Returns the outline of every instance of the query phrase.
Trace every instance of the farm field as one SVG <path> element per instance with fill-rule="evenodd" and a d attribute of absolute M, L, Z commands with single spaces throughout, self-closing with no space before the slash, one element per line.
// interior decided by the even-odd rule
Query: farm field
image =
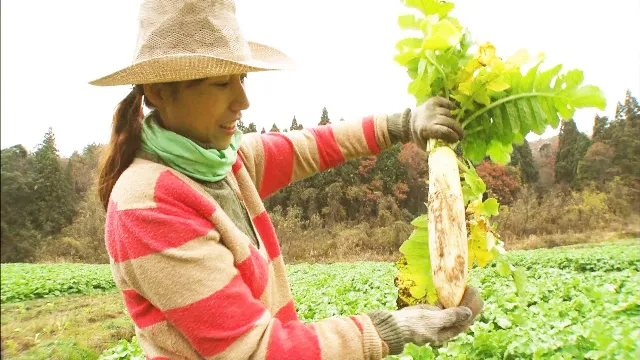
<path fill-rule="evenodd" d="M 508 253 L 512 264 L 525 268 L 527 274 L 526 293 L 519 297 L 512 280 L 498 275 L 494 267 L 472 269 L 470 284 L 479 288 L 486 305 L 483 313 L 468 331 L 440 348 L 407 346 L 404 354 L 389 359 L 634 359 L 640 358 L 640 238 L 620 241 L 527 251 L 515 251 Z M 3 359 L 144 359 L 134 339 L 133 328 L 111 278 L 108 265 L 58 264 L 54 265 L 2 264 L 1 305 Z M 377 309 L 396 309 L 396 292 L 393 281 L 396 270 L 393 263 L 377 262 L 302 264 L 287 266 L 300 319 L 308 322 L 335 315 L 349 315 Z"/>

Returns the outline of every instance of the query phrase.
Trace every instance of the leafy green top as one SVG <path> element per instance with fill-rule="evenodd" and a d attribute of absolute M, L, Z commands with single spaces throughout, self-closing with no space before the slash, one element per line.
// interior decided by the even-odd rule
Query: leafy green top
<path fill-rule="evenodd" d="M 408 87 L 409 93 L 413 94 L 419 104 L 434 96 L 444 96 L 457 102 L 460 108 L 453 113 L 465 128 L 465 137 L 461 143 L 464 157 L 477 163 L 489 155 L 493 161 L 504 164 L 509 161 L 513 143 L 521 144 L 528 133 L 542 134 L 548 125 L 556 129 L 561 119 L 570 120 L 577 108 L 594 107 L 604 110 L 606 103 L 602 90 L 592 85 L 581 86 L 584 79 L 582 70 L 572 70 L 561 75 L 562 64 L 543 71 L 539 70 L 545 55 L 530 56 L 526 50 L 520 50 L 505 61 L 496 56 L 495 47 L 489 43 L 478 45 L 473 43 L 468 29 L 462 27 L 456 19 L 448 14 L 455 8 L 453 3 L 435 0 L 402 0 L 407 7 L 417 9 L 420 15 L 411 14 L 399 16 L 398 23 L 401 28 L 415 31 L 422 36 L 402 39 L 396 45 L 398 52 L 394 59 L 406 68 L 412 80 Z M 477 54 L 472 54 L 474 48 Z"/>

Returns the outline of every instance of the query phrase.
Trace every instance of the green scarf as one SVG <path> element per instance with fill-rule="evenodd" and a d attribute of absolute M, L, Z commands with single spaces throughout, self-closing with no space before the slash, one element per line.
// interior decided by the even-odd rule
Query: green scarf
<path fill-rule="evenodd" d="M 165 129 L 158 124 L 150 113 L 143 119 L 142 136 L 142 150 L 157 155 L 172 168 L 190 177 L 209 182 L 216 182 L 222 180 L 230 171 L 237 158 L 237 152 L 241 144 L 242 132 L 238 130 L 233 136 L 230 146 L 224 150 L 210 149 L 205 149 L 193 141 L 174 132 Z"/>

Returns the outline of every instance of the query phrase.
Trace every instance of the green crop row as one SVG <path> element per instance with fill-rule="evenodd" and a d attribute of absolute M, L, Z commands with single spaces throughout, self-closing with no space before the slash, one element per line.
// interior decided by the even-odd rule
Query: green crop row
<path fill-rule="evenodd" d="M 21 301 L 33 299 L 72 295 L 89 294 L 93 292 L 114 289 L 115 285 L 109 265 L 75 264 L 2 264 L 0 270 L 2 274 L 0 295 L 2 303 Z"/>

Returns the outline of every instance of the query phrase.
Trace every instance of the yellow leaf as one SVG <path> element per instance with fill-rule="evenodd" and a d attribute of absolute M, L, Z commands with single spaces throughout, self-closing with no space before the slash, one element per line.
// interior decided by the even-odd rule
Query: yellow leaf
<path fill-rule="evenodd" d="M 471 83 L 467 82 L 463 82 L 465 83 L 460 83 L 458 87 L 459 92 L 466 95 L 471 96 L 472 92 L 471 85 Z"/>
<path fill-rule="evenodd" d="M 480 267 L 484 267 L 492 261 L 494 257 L 492 253 L 488 251 L 477 249 L 474 250 L 474 255 L 477 262 Z"/>
<path fill-rule="evenodd" d="M 461 27 L 448 19 L 442 19 L 431 27 L 429 36 L 425 40 L 422 45 L 422 49 L 441 50 L 449 48 L 459 43 L 462 35 Z"/>
<path fill-rule="evenodd" d="M 473 58 L 466 64 L 465 69 L 465 70 L 473 74 L 474 72 L 482 67 L 482 64 L 480 63 L 478 58 Z"/>
<path fill-rule="evenodd" d="M 487 88 L 492 91 L 496 92 L 500 92 L 508 89 L 510 86 L 509 84 L 500 78 L 499 78 L 487 84 Z"/>
<path fill-rule="evenodd" d="M 466 82 L 472 79 L 473 73 L 474 72 L 470 72 L 465 69 L 462 69 L 457 75 L 456 81 L 458 82 L 456 83 L 461 83 Z"/>
<path fill-rule="evenodd" d="M 479 46 L 478 59 L 481 64 L 485 66 L 489 64 L 490 64 L 491 60 L 496 57 L 496 49 L 491 43 L 487 42 Z"/>
<path fill-rule="evenodd" d="M 496 57 L 495 57 L 491 59 L 490 64 L 491 67 L 493 71 L 497 73 L 501 73 L 504 72 L 505 68 L 505 65 L 500 58 Z"/>
<path fill-rule="evenodd" d="M 526 49 L 520 49 L 513 55 L 506 60 L 507 63 L 512 66 L 516 67 L 520 67 L 525 64 L 531 61 L 531 57 Z"/>

